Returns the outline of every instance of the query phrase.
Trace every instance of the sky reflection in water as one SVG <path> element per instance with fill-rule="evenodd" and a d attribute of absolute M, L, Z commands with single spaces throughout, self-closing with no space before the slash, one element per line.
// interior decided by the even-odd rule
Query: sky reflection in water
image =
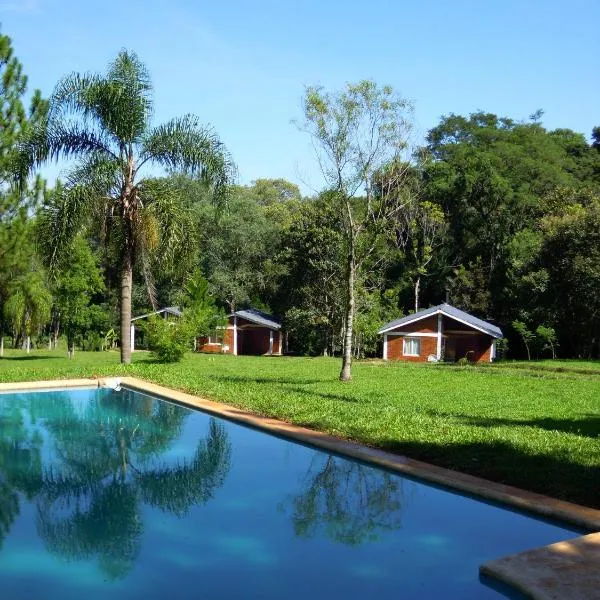
<path fill-rule="evenodd" d="M 502 595 L 478 581 L 478 565 L 493 558 L 575 536 L 571 531 L 302 446 L 131 391 L 79 390 L 0 395 L 0 585 L 5 598 L 146 598 L 281 598 L 357 597 L 391 594 L 404 598 L 498 598 Z"/>

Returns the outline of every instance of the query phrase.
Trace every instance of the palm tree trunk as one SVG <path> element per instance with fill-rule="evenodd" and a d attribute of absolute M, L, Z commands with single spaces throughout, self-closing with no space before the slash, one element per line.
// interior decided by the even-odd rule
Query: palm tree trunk
<path fill-rule="evenodd" d="M 121 300 L 120 307 L 121 329 L 121 363 L 128 364 L 131 362 L 131 341 L 130 337 L 131 319 L 132 269 L 133 258 L 131 249 L 127 249 L 123 262 L 123 266 L 121 280 Z"/>
<path fill-rule="evenodd" d="M 344 339 L 342 367 L 339 378 L 342 381 L 348 381 L 352 379 L 351 373 L 352 357 L 353 323 L 355 308 L 355 282 L 356 270 L 353 240 L 351 240 L 348 258 L 347 289 L 346 326 Z"/>

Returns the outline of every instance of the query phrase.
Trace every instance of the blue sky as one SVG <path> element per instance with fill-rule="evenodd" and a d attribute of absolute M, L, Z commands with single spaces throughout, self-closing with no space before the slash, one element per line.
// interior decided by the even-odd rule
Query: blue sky
<path fill-rule="evenodd" d="M 290 120 L 299 117 L 304 86 L 317 83 L 334 90 L 348 82 L 368 78 L 389 85 L 415 103 L 416 136 L 421 137 L 447 113 L 467 114 L 480 109 L 523 120 L 540 107 L 545 110 L 543 122 L 548 128 L 567 127 L 589 135 L 593 126 L 600 125 L 600 67 L 600 0 L 419 0 L 319 0 L 230 0 L 226 3 L 185 0 L 0 0 L 2 31 L 10 36 L 32 86 L 49 95 L 58 78 L 72 71 L 102 71 L 122 46 L 135 51 L 149 67 L 156 89 L 156 123 L 191 111 L 213 125 L 232 153 L 239 169 L 241 184 L 260 177 L 284 177 L 299 184 L 305 192 L 321 189 L 322 183 L 307 135 L 299 132 Z"/>

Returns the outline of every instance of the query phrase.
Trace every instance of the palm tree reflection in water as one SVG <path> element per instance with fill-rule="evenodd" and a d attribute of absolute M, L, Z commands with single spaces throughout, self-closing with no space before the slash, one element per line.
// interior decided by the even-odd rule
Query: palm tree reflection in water
<path fill-rule="evenodd" d="M 17 491 L 34 498 L 37 509 L 37 532 L 52 553 L 68 560 L 96 559 L 103 574 L 111 580 L 122 578 L 130 571 L 139 553 L 144 526 L 141 507 L 147 505 L 181 517 L 193 506 L 208 502 L 223 483 L 230 469 L 231 449 L 225 429 L 214 419 L 210 418 L 207 435 L 197 443 L 193 456 L 170 461 L 165 455 L 182 432 L 185 419 L 190 413 L 176 406 L 124 390 L 118 393 L 101 392 L 82 407 L 75 405 L 67 395 L 53 396 L 53 402 L 38 397 L 13 409 L 12 418 L 1 412 L 0 421 L 0 545 L 19 509 L 15 500 Z M 40 457 L 41 442 L 35 443 L 36 430 L 31 431 L 41 419 L 48 435 L 53 459 L 50 466 L 42 469 Z M 11 457 L 11 449 L 15 445 L 32 454 L 27 461 L 21 460 L 18 476 L 10 466 L 17 464 Z M 32 427 L 25 427 L 22 414 L 27 407 L 31 416 Z M 4 425 L 9 422 L 17 423 L 10 427 L 14 437 L 4 439 Z"/>

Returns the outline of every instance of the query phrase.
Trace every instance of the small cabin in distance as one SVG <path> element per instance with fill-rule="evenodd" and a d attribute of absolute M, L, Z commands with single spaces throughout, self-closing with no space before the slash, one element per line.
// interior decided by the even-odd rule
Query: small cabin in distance
<path fill-rule="evenodd" d="M 271 315 L 252 308 L 235 311 L 228 316 L 227 327 L 218 329 L 215 335 L 198 339 L 196 348 L 198 352 L 221 353 L 239 355 L 282 355 L 282 334 L 280 321 Z"/>
<path fill-rule="evenodd" d="M 502 331 L 496 326 L 448 304 L 441 304 L 395 320 L 383 326 L 378 332 L 383 335 L 383 360 L 401 360 L 413 362 L 421 362 L 454 361 L 465 358 L 471 362 L 492 362 L 496 356 L 496 340 L 503 338 Z"/>

